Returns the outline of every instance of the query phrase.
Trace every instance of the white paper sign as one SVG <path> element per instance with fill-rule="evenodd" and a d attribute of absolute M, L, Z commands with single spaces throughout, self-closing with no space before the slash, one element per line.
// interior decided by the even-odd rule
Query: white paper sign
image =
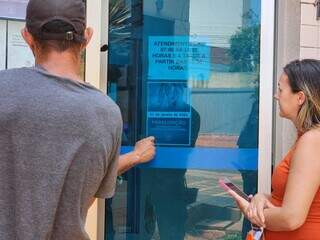
<path fill-rule="evenodd" d="M 30 67 L 34 65 L 35 61 L 32 52 L 27 45 L 21 35 L 21 30 L 25 26 L 25 22 L 8 21 L 8 44 L 7 67 L 8 69 L 13 68 L 26 67 Z"/>
<path fill-rule="evenodd" d="M 4 70 L 6 66 L 5 67 L 6 61 L 6 21 L 2 20 L 0 20 L 0 70 Z"/>

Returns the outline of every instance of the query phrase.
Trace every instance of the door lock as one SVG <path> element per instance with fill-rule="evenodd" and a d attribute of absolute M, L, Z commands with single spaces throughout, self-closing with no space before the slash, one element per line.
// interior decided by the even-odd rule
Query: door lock
<path fill-rule="evenodd" d="M 101 52 L 105 52 L 108 51 L 108 47 L 109 49 L 108 44 L 104 44 L 100 49 Z"/>

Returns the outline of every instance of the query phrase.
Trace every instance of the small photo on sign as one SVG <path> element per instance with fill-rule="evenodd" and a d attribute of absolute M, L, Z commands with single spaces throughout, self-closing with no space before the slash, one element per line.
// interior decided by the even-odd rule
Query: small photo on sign
<path fill-rule="evenodd" d="M 186 83 L 177 82 L 173 83 L 169 82 L 150 82 L 148 85 L 148 111 L 155 111 L 178 112 L 176 111 L 183 112 L 190 112 L 190 95 L 189 90 Z"/>
<path fill-rule="evenodd" d="M 191 115 L 190 92 L 186 82 L 149 82 L 148 85 L 147 120 L 147 135 L 155 136 L 158 145 L 173 145 L 188 146 L 190 145 L 191 131 Z"/>

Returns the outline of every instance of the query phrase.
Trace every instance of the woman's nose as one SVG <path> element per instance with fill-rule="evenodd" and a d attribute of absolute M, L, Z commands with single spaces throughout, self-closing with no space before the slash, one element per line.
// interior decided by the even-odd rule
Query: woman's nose
<path fill-rule="evenodd" d="M 275 95 L 274 93 L 274 97 L 277 101 L 279 99 L 278 96 L 277 92 Z"/>

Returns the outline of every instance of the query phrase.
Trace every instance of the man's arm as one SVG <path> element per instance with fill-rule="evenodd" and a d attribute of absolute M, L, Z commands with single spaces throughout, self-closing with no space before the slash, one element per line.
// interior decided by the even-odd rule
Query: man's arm
<path fill-rule="evenodd" d="M 151 136 L 143 139 L 139 141 L 135 144 L 135 146 L 134 150 L 126 154 L 120 155 L 119 160 L 118 171 L 118 175 L 120 175 L 138 164 L 145 163 L 153 159 L 155 155 L 154 137 Z"/>

